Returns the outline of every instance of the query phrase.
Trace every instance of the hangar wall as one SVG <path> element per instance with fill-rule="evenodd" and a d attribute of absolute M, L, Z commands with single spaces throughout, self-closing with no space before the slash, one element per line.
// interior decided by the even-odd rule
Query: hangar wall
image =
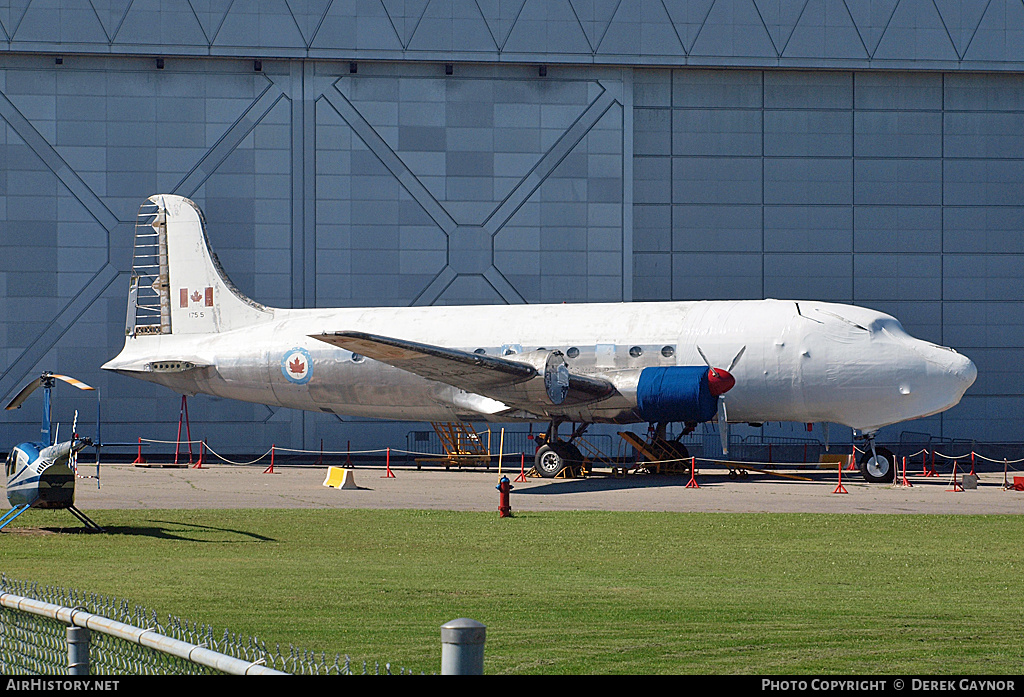
<path fill-rule="evenodd" d="M 180 404 L 175 394 L 97 369 L 121 347 L 134 215 L 147 195 L 168 191 L 192 197 L 204 209 L 213 246 L 236 285 L 261 302 L 285 307 L 786 297 L 852 302 L 894 313 L 914 335 L 964 350 L 979 366 L 979 379 L 960 405 L 945 415 L 895 428 L 954 438 L 1020 442 L 1024 314 L 1017 268 L 1021 259 L 1024 173 L 1024 4 L 730 0 L 622 2 L 341 2 L 220 3 L 64 0 L 56 6 L 30 0 L 0 7 L 0 282 L 1 394 L 9 396 L 41 369 L 65 371 L 102 388 L 104 441 L 173 437 Z M 252 452 L 276 444 L 314 448 L 404 443 L 410 424 L 361 423 L 201 397 L 189 401 L 193 427 L 225 452 Z M 75 408 L 89 433 L 95 402 L 66 390 L 58 396 L 56 418 L 67 421 Z M 36 430 L 37 409 L 27 408 L 0 423 L 4 442 L 27 438 Z"/>

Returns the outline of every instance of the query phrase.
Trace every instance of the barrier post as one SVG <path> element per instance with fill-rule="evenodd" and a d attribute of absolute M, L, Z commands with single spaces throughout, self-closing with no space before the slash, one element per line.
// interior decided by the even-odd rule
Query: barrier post
<path fill-rule="evenodd" d="M 203 469 L 204 449 L 205 443 L 205 439 L 200 441 L 199 456 L 197 463 L 192 467 L 195 469 Z"/>
<path fill-rule="evenodd" d="M 520 473 L 514 481 L 518 483 L 521 482 L 526 482 L 525 467 L 525 454 L 521 452 L 521 469 Z"/>
<path fill-rule="evenodd" d="M 838 471 L 838 484 L 836 488 L 833 492 L 835 494 L 840 493 L 844 494 L 848 494 L 848 492 L 845 488 L 842 483 L 842 462 L 839 462 L 837 467 Z"/>
<path fill-rule="evenodd" d="M 907 458 L 904 456 L 902 460 L 903 468 L 902 479 L 901 486 L 907 487 L 911 487 L 913 486 L 908 480 L 906 476 L 906 467 L 907 461 L 906 463 Z"/>
<path fill-rule="evenodd" d="M 143 458 L 142 453 L 142 441 L 140 436 L 138 439 L 138 454 L 136 459 L 132 464 L 146 464 L 147 461 Z"/>
<path fill-rule="evenodd" d="M 392 471 L 390 469 L 390 448 L 388 447 L 386 451 L 386 474 L 380 478 L 396 478 Z"/>
<path fill-rule="evenodd" d="M 971 470 L 969 474 L 973 476 L 976 476 L 975 467 L 975 453 L 972 449 L 971 456 Z"/>
<path fill-rule="evenodd" d="M 953 463 L 951 486 L 953 488 L 948 488 L 947 491 L 958 492 L 956 491 L 962 492 L 964 491 L 963 487 L 958 483 L 956 478 L 957 462 L 955 459 Z"/>
<path fill-rule="evenodd" d="M 275 474 L 274 470 L 275 450 L 275 446 L 276 445 L 272 444 L 271 451 L 271 462 L 268 468 L 264 470 L 263 474 Z"/>
<path fill-rule="evenodd" d="M 344 466 L 347 468 L 352 468 L 353 464 L 351 458 L 351 442 L 349 439 L 347 442 L 346 460 Z"/>
<path fill-rule="evenodd" d="M 691 455 L 691 477 L 688 483 L 684 488 L 700 488 L 695 479 L 695 457 Z"/>

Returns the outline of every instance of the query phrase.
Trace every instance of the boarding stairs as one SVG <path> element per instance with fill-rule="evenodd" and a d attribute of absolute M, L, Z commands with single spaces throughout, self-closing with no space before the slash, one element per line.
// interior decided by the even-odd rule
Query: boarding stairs
<path fill-rule="evenodd" d="M 489 446 L 470 423 L 460 422 L 430 422 L 439 439 L 444 451 L 444 456 L 440 458 L 416 458 L 417 466 L 428 463 L 436 465 L 444 465 L 446 469 L 468 467 L 490 466 L 491 456 Z"/>
<path fill-rule="evenodd" d="M 636 471 L 645 471 L 652 474 L 689 474 L 692 461 L 685 445 L 677 441 L 653 436 L 646 440 L 631 432 L 619 432 L 618 434 L 628 445 L 632 446 L 644 461 L 637 465 Z"/>

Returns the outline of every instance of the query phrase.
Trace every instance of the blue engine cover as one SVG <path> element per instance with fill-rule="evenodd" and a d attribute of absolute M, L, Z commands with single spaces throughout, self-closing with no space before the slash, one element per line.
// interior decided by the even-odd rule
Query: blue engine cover
<path fill-rule="evenodd" d="M 640 417 L 649 422 L 703 422 L 713 419 L 717 413 L 717 400 L 709 391 L 707 366 L 667 366 L 643 368 L 637 386 L 637 406 Z"/>

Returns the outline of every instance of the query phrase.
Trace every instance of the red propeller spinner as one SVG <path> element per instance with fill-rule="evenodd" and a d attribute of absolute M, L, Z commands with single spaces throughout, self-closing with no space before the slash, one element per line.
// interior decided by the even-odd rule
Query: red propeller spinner
<path fill-rule="evenodd" d="M 745 351 L 746 346 L 743 346 L 734 357 L 731 362 L 728 370 L 713 367 L 699 346 L 695 347 L 709 369 L 708 373 L 709 393 L 715 397 L 719 397 L 727 392 L 735 386 L 736 381 L 730 371 L 734 368 Z"/>
<path fill-rule="evenodd" d="M 724 394 L 734 387 L 736 380 L 729 372 L 723 369 L 710 367 L 708 371 L 708 382 L 710 394 L 715 397 Z"/>

